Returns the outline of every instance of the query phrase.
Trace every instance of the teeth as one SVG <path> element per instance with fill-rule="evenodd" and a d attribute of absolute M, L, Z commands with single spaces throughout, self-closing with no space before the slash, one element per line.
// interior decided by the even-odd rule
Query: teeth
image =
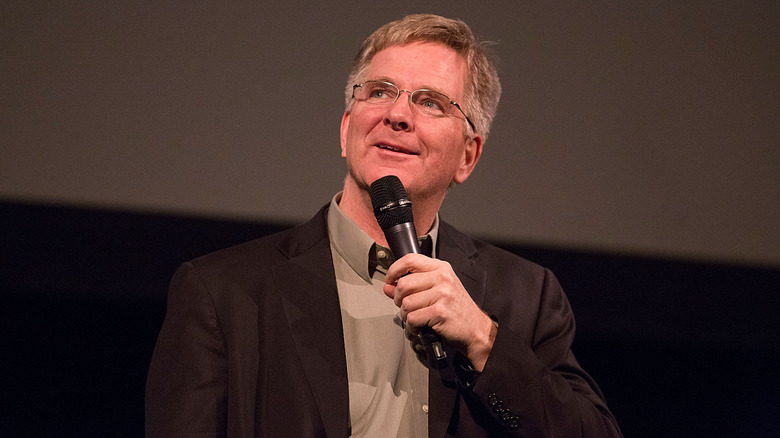
<path fill-rule="evenodd" d="M 380 148 L 389 150 L 393 151 L 400 152 L 400 150 L 394 148 L 387 145 L 379 144 L 381 145 L 378 145 Z"/>

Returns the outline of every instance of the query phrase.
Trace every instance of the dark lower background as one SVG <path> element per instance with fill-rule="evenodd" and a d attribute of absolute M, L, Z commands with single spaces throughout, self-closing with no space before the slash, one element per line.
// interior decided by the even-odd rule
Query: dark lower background
<path fill-rule="evenodd" d="M 164 314 L 167 283 L 178 264 L 195 256 L 282 229 L 285 225 L 203 219 L 0 201 L 0 328 L 2 332 L 0 370 L 0 437 L 143 437 L 143 393 L 148 363 Z M 565 249 L 499 245 L 554 270 L 567 291 L 578 320 L 578 336 L 574 349 L 582 365 L 597 379 L 626 437 L 780 437 L 780 270 L 774 269 L 569 251 Z"/>

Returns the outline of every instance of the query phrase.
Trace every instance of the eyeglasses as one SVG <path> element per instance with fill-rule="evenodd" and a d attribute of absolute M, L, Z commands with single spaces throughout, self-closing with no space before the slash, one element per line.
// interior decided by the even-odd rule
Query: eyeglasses
<path fill-rule="evenodd" d="M 459 105 L 443 93 L 427 89 L 420 89 L 412 91 L 399 89 L 396 85 L 385 81 L 367 81 L 361 84 L 353 85 L 352 98 L 372 105 L 383 106 L 389 106 L 395 103 L 402 92 L 409 93 L 409 104 L 423 115 L 434 117 L 445 117 L 451 114 L 451 106 L 455 107 L 462 113 L 472 130 L 476 132 L 475 126 Z"/>

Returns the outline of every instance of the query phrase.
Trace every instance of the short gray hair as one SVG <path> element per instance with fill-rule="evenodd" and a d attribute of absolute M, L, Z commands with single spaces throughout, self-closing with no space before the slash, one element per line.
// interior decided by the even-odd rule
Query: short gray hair
<path fill-rule="evenodd" d="M 476 131 L 486 140 L 500 99 L 501 87 L 497 72 L 488 47 L 490 43 L 478 41 L 468 26 L 463 21 L 430 14 L 414 14 L 386 24 L 375 31 L 365 40 L 352 65 L 345 90 L 345 99 L 346 111 L 350 113 L 353 103 L 352 96 L 353 86 L 362 76 L 371 60 L 379 51 L 392 46 L 400 46 L 416 42 L 427 42 L 440 43 L 453 49 L 466 60 L 468 71 L 467 83 L 464 92 L 464 102 L 459 102 L 476 127 Z"/>

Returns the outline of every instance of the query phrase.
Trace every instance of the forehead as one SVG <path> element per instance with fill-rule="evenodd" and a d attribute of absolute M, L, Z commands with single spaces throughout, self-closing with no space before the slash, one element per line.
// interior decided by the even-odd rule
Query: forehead
<path fill-rule="evenodd" d="M 438 43 L 418 42 L 400 46 L 392 46 L 377 52 L 367 67 L 365 79 L 381 79 L 388 80 L 405 89 L 431 88 L 444 93 L 457 100 L 463 96 L 464 86 L 466 82 L 467 66 L 465 59 L 453 49 Z"/>

